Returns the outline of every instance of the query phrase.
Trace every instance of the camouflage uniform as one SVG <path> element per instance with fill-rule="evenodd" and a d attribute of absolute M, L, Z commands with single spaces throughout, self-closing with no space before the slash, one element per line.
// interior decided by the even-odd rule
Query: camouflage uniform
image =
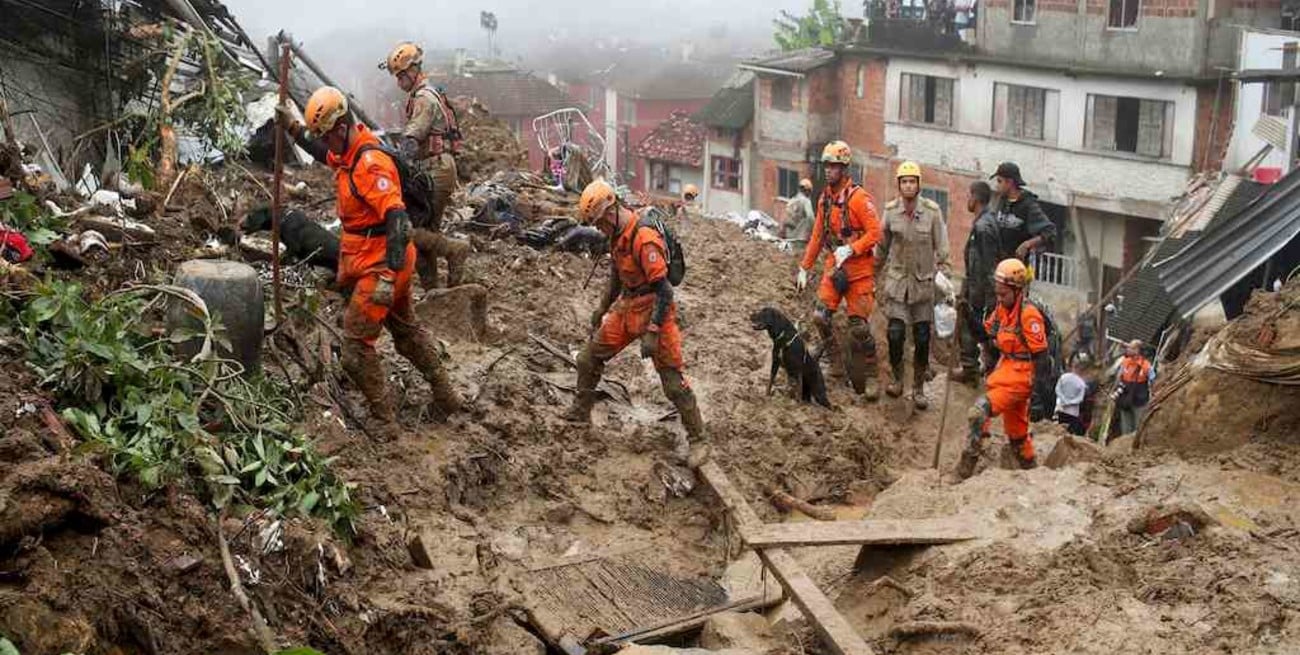
<path fill-rule="evenodd" d="M 417 269 L 425 289 L 437 286 L 437 258 L 447 259 L 448 276 L 447 287 L 460 286 L 464 276 L 464 263 L 471 251 L 468 242 L 447 237 L 441 231 L 441 220 L 457 181 L 457 172 L 450 141 L 446 138 L 451 121 L 445 113 L 443 103 L 437 92 L 426 82 L 422 82 L 410 92 L 406 108 L 407 122 L 401 134 L 413 145 L 414 153 L 409 153 L 421 175 L 427 176 L 432 182 L 431 215 L 427 224 L 414 226 L 411 237 L 419 253 Z"/>

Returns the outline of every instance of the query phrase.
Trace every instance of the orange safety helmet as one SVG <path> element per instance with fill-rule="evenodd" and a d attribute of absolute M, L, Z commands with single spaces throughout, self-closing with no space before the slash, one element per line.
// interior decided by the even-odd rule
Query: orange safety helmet
<path fill-rule="evenodd" d="M 1028 270 L 1025 264 L 1021 260 L 1014 258 L 1010 258 L 1000 262 L 995 269 L 994 278 L 996 282 L 1017 288 L 1023 288 L 1026 284 L 1028 280 Z"/>
<path fill-rule="evenodd" d="M 852 164 L 852 151 L 848 144 L 843 141 L 837 140 L 829 143 L 824 147 L 821 159 L 822 163 L 833 163 L 847 165 Z"/>
<path fill-rule="evenodd" d="M 337 88 L 330 86 L 325 86 L 316 90 L 309 99 L 304 112 L 307 129 L 314 135 L 319 137 L 335 127 L 338 122 L 348 114 L 349 108 L 347 97 Z"/>
<path fill-rule="evenodd" d="M 690 200 L 698 196 L 700 192 L 699 188 L 694 184 L 687 184 L 684 188 L 682 193 L 684 198 L 687 196 L 691 196 Z"/>
<path fill-rule="evenodd" d="M 617 195 L 613 186 L 603 179 L 597 179 L 586 186 L 580 197 L 578 205 L 578 217 L 582 223 L 589 224 L 604 215 L 608 209 L 615 205 L 617 201 Z"/>
<path fill-rule="evenodd" d="M 386 69 L 395 76 L 411 67 L 422 64 L 423 52 L 421 47 L 413 43 L 404 42 L 397 45 L 387 58 Z"/>

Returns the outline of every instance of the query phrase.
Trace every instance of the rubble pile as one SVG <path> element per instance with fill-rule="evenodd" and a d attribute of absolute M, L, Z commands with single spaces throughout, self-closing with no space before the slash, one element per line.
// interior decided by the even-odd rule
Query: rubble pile
<path fill-rule="evenodd" d="M 449 100 L 460 122 L 460 128 L 465 138 L 463 149 L 457 159 L 458 173 L 462 181 L 482 180 L 490 177 L 498 171 L 528 170 L 528 150 L 507 123 L 491 116 L 489 110 L 480 103 L 466 96 L 461 96 Z"/>

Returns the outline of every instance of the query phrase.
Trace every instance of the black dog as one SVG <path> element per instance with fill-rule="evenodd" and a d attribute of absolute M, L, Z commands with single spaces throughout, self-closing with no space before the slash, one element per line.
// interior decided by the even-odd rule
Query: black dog
<path fill-rule="evenodd" d="M 766 307 L 750 315 L 753 330 L 766 330 L 773 342 L 772 363 L 767 390 L 769 395 L 778 370 L 783 366 L 791 383 L 792 393 L 797 393 L 803 402 L 815 402 L 830 409 L 825 382 L 817 360 L 812 356 L 794 324 L 776 308 Z"/>
<path fill-rule="evenodd" d="M 280 240 L 285 249 L 283 254 L 295 261 L 307 260 L 310 264 L 336 272 L 339 256 L 339 237 L 311 219 L 303 212 L 296 210 L 289 210 L 284 213 L 280 227 Z M 242 233 L 253 233 L 271 229 L 271 210 L 268 206 L 249 212 L 241 225 Z"/>

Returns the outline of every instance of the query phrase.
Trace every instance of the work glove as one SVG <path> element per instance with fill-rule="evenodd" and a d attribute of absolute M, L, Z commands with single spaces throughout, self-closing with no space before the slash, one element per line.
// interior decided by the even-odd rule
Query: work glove
<path fill-rule="evenodd" d="M 796 285 L 797 290 L 802 291 L 807 288 L 809 275 L 808 270 L 801 268 L 797 274 Z"/>
<path fill-rule="evenodd" d="M 302 126 L 296 119 L 292 108 L 286 102 L 277 104 L 275 108 L 275 114 L 278 124 L 283 126 L 291 135 L 295 136 L 301 131 Z"/>
<path fill-rule="evenodd" d="M 394 285 L 391 279 L 381 277 L 377 283 L 371 295 L 371 302 L 379 306 L 386 307 L 390 307 L 393 302 Z"/>
<path fill-rule="evenodd" d="M 843 245 L 836 248 L 834 252 L 835 262 L 836 267 L 840 267 L 848 258 L 854 254 L 852 247 L 848 245 Z"/>
<path fill-rule="evenodd" d="M 640 338 L 641 348 L 641 355 L 643 359 L 653 358 L 657 352 L 659 345 L 659 332 L 647 332 Z"/>

